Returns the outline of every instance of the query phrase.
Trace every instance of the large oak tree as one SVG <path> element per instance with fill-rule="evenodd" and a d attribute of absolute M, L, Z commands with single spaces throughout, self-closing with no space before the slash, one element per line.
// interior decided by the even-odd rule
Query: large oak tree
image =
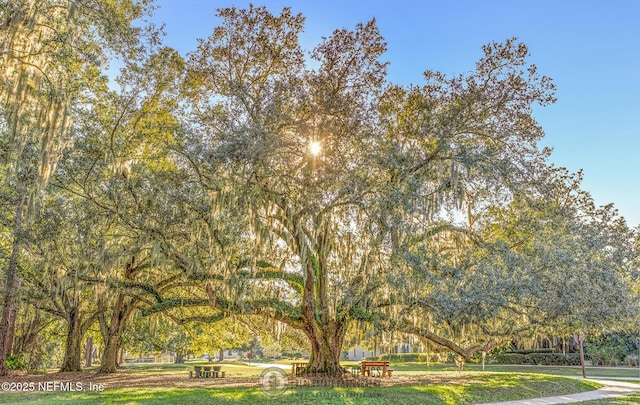
<path fill-rule="evenodd" d="M 442 234 L 461 232 L 447 216 L 465 206 L 474 192 L 500 193 L 508 199 L 523 184 L 534 183 L 547 153 L 536 146 L 543 133 L 531 115 L 532 105 L 553 102 L 553 84 L 526 62 L 527 47 L 514 40 L 487 45 L 474 73 L 449 78 L 437 72 L 425 71 L 426 85 L 405 88 L 385 82 L 385 63 L 379 59 L 387 47 L 373 20 L 352 30 L 337 30 L 310 53 L 308 61 L 297 40 L 305 19 L 286 8 L 276 17 L 263 8 L 219 10 L 221 23 L 190 57 L 185 92 L 189 101 L 188 134 L 183 151 L 184 162 L 209 196 L 209 216 L 200 228 L 198 241 L 176 253 L 202 278 L 199 297 L 166 296 L 147 313 L 179 306 L 208 306 L 221 315 L 259 315 L 304 331 L 311 345 L 310 372 L 340 373 L 339 360 L 344 337 L 353 321 L 416 334 L 466 357 L 486 347 L 488 342 L 466 346 L 416 320 L 415 314 L 403 315 L 414 306 L 416 297 L 402 281 L 412 266 L 408 247 Z"/>

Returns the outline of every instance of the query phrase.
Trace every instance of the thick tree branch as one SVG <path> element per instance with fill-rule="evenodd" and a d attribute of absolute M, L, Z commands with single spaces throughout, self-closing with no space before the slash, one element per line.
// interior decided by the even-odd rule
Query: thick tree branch
<path fill-rule="evenodd" d="M 303 328 L 303 315 L 301 309 L 278 299 L 249 300 L 238 303 L 233 303 L 216 295 L 212 286 L 208 282 L 206 289 L 210 306 L 215 309 L 225 312 L 229 312 L 235 315 L 258 315 L 277 320 L 298 329 Z"/>
<path fill-rule="evenodd" d="M 494 341 L 491 341 L 483 345 L 480 344 L 465 348 L 451 341 L 436 334 L 425 328 L 419 327 L 406 323 L 402 323 L 392 326 L 393 329 L 400 332 L 411 334 L 421 337 L 446 348 L 468 360 L 474 354 L 479 351 L 489 351 L 494 345 Z"/>

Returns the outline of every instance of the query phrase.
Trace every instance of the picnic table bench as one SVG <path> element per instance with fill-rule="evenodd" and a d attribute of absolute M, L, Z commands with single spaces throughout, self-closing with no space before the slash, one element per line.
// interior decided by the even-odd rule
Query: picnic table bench
<path fill-rule="evenodd" d="M 309 363 L 305 362 L 293 362 L 291 363 L 292 367 L 292 375 L 299 375 L 304 369 L 307 365 Z"/>
<path fill-rule="evenodd" d="M 391 377 L 392 373 L 394 370 L 390 368 L 390 361 L 361 361 L 361 370 L 360 372 L 362 376 L 372 376 Z"/>
<path fill-rule="evenodd" d="M 194 370 L 189 372 L 189 378 L 225 378 L 226 372 L 221 370 L 221 366 L 194 366 Z"/>

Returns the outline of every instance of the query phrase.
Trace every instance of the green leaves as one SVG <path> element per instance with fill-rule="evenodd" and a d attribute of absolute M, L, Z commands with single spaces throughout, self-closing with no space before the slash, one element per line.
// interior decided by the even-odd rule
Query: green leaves
<path fill-rule="evenodd" d="M 50 193 L 58 193 L 65 209 L 45 208 L 56 221 L 43 220 L 33 240 L 59 232 L 68 240 L 78 240 L 78 249 L 51 242 L 51 252 L 33 252 L 34 262 L 76 269 L 74 283 L 64 273 L 65 288 L 98 289 L 103 335 L 117 338 L 135 307 L 145 304 L 144 315 L 163 312 L 181 323 L 215 321 L 228 316 L 263 317 L 300 329 L 321 349 L 320 357 L 338 353 L 350 321 L 416 334 L 465 356 L 487 347 L 488 336 L 539 323 L 555 326 L 601 327 L 628 302 L 631 269 L 638 266 L 630 232 L 611 207 L 596 208 L 576 176 L 548 167 L 548 150 L 537 146 L 544 133 L 530 113 L 534 105 L 554 102 L 554 85 L 527 61 L 528 47 L 514 39 L 486 45 L 474 72 L 450 77 L 426 70 L 424 84 L 405 87 L 386 82 L 385 43 L 374 20 L 334 32 L 309 53 L 315 64 L 308 66 L 298 39 L 305 21 L 286 7 L 276 16 L 263 7 L 219 9 L 220 23 L 186 60 L 174 50 L 157 46 L 153 28 L 143 31 L 129 24 L 149 9 L 147 1 L 67 3 L 57 11 L 28 3 L 6 13 L 28 13 L 61 26 L 56 34 L 43 31 L 42 44 L 28 42 L 37 28 L 8 24 L 2 34 L 12 48 L 2 56 L 4 106 L 0 147 L 3 159 L 15 161 L 16 173 L 3 175 L 12 185 L 21 174 L 35 180 L 57 167 Z M 100 75 L 111 50 L 123 58 L 118 90 L 109 89 Z M 28 48 L 47 52 L 27 52 L 42 69 L 32 69 L 18 54 Z M 42 169 L 39 175 L 27 171 L 36 161 Z M 123 313 L 111 329 L 107 317 Z"/>
<path fill-rule="evenodd" d="M 556 169 L 548 182 L 544 194 L 529 200 L 517 199 L 491 219 L 489 238 L 510 246 L 504 253 L 504 281 L 513 286 L 505 292 L 513 295 L 511 309 L 520 312 L 525 312 L 532 322 L 542 324 L 562 332 L 572 332 L 576 330 L 604 330 L 623 326 L 638 315 L 630 280 L 637 262 L 637 254 L 632 247 L 632 241 L 637 237 L 616 216 L 611 206 L 596 208 L 591 197 L 580 188 L 581 174 L 571 175 L 563 169 Z M 520 294 L 526 294 L 524 299 L 518 299 Z"/>

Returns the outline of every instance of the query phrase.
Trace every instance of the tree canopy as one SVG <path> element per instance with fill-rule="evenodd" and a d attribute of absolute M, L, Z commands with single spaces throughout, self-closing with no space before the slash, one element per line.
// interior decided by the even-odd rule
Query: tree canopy
<path fill-rule="evenodd" d="M 166 321 L 197 328 L 203 323 L 264 320 L 305 334 L 311 353 L 308 372 L 342 373 L 339 362 L 343 344 L 352 330 L 412 334 L 466 358 L 526 329 L 546 328 L 563 333 L 625 326 L 637 313 L 637 236 L 610 206 L 596 208 L 587 192 L 581 191 L 580 178 L 548 163 L 550 151 L 538 145 L 545 133 L 533 117 L 533 108 L 555 102 L 553 82 L 528 62 L 529 48 L 514 38 L 485 45 L 473 72 L 452 76 L 425 70 L 423 84 L 400 86 L 386 80 L 386 44 L 374 20 L 334 32 L 309 52 L 298 43 L 306 19 L 285 7 L 277 16 L 264 7 L 219 9 L 220 25 L 190 54 L 182 56 L 159 43 L 154 31 L 136 28 L 130 23 L 144 12 L 148 3 L 67 2 L 61 9 L 66 19 L 56 21 L 84 45 L 78 54 L 63 41 L 42 63 L 70 70 L 55 74 L 24 67 L 17 53 L 2 54 L 5 72 L 2 143 L 13 157 L 31 141 L 17 142 L 18 133 L 42 146 L 29 162 L 39 162 L 44 197 L 34 206 L 40 213 L 23 242 L 8 238 L 25 253 L 8 256 L 6 297 L 22 260 L 30 304 L 67 322 L 67 369 L 79 369 L 80 337 L 97 322 L 104 347 L 101 372 L 115 372 L 117 349 L 158 329 L 166 338 L 155 346 L 190 347 L 185 333 L 170 334 Z M 48 74 L 76 91 L 60 90 L 63 125 L 51 123 L 51 134 L 30 138 L 40 126 L 15 114 L 28 114 L 46 94 L 32 85 L 25 90 L 9 78 L 20 65 L 28 78 L 46 86 Z M 24 24 L 12 26 L 13 15 L 22 16 L 27 9 L 53 19 L 60 15 L 29 5 L 3 10 L 3 35 L 16 39 Z M 126 58 L 113 90 L 99 70 L 110 56 L 104 49 Z M 6 235 L 22 235 L 21 211 L 3 210 L 3 216 L 17 221 L 2 228 Z M 3 173 L 4 186 L 11 184 L 21 166 L 11 163 Z M 127 324 L 144 325 L 126 340 Z M 76 247 L 48 240 L 53 233 Z M 26 207 L 26 191 L 13 207 Z M 105 22 L 92 13 L 106 8 Z M 52 42 L 43 36 L 31 46 Z M 137 40 L 146 32 L 148 41 Z"/>

